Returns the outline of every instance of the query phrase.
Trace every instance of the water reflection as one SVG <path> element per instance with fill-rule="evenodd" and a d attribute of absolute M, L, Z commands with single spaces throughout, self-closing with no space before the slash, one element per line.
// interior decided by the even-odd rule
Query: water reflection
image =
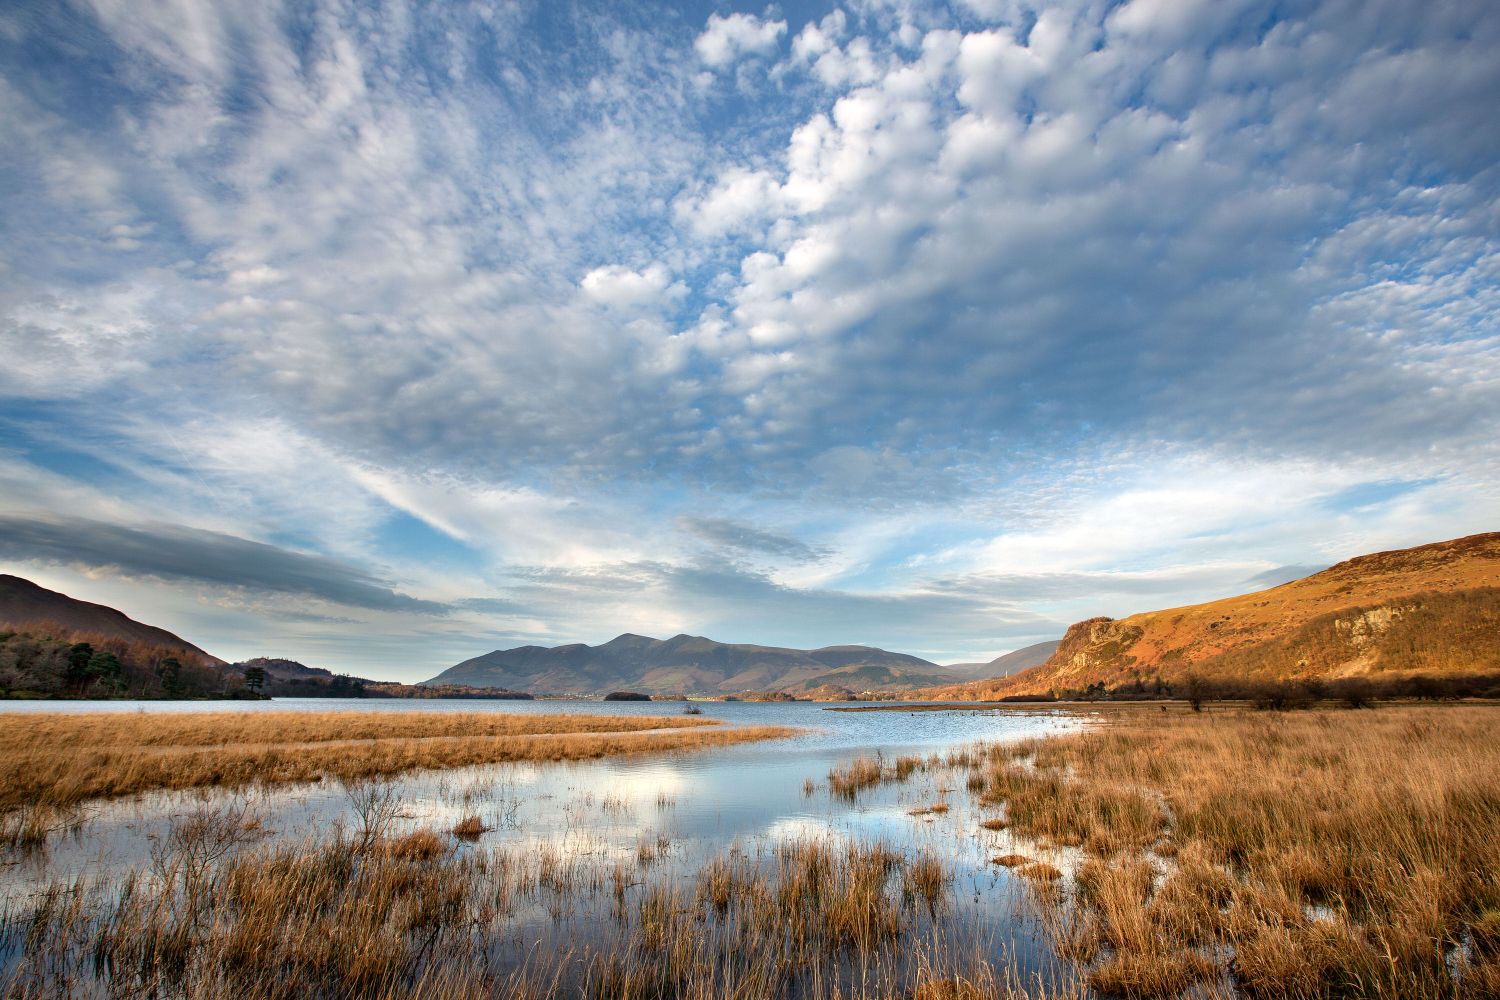
<path fill-rule="evenodd" d="M 784 831 L 843 831 L 901 842 L 921 837 L 922 829 L 951 825 L 911 819 L 905 809 L 937 800 L 938 789 L 916 784 L 876 790 L 853 804 L 835 800 L 824 792 L 828 771 L 862 755 L 930 754 L 975 741 L 1010 741 L 1076 729 L 1086 721 L 1079 716 L 989 711 L 937 712 L 837 712 L 805 703 L 729 703 L 705 703 L 704 714 L 732 725 L 789 725 L 802 730 L 798 737 L 708 750 L 555 764 L 506 764 L 406 775 L 391 781 L 406 827 L 447 827 L 477 812 L 492 829 L 490 841 L 545 840 L 586 831 L 623 850 L 645 829 L 665 829 L 692 855 L 709 855 L 733 839 L 784 838 Z M 53 835 L 45 852 L 6 858 L 0 891 L 11 896 L 48 879 L 112 873 L 142 863 L 172 818 L 190 811 L 206 793 L 163 792 L 84 807 L 84 822 L 69 835 Z M 380 711 L 495 711 L 533 714 L 571 712 L 634 716 L 671 711 L 675 703 L 412 701 L 281 699 L 274 702 L 224 703 L 235 710 Z M 300 838 L 326 831 L 334 821 L 349 819 L 349 798 L 335 781 L 207 795 L 212 799 L 242 795 L 268 835 Z M 184 702 L 52 702 L 64 710 L 182 711 Z M 811 798 L 803 792 L 808 780 L 819 786 Z M 35 703 L 16 703 L 22 711 L 36 711 Z M 199 711 L 222 706 L 187 703 Z"/>
<path fill-rule="evenodd" d="M 688 752 L 555 764 L 505 764 L 405 775 L 389 781 L 388 792 L 399 806 L 390 828 L 394 835 L 426 828 L 444 831 L 475 815 L 485 832 L 456 844 L 460 853 L 515 849 L 562 864 L 634 865 L 685 881 L 709 861 L 731 852 L 757 858 L 773 857 L 778 846 L 814 840 L 882 844 L 911 858 L 928 852 L 950 868 L 964 935 L 986 926 L 993 934 L 982 947 L 1033 970 L 1049 964 L 1036 928 L 1015 917 L 1022 884 L 1014 872 L 990 863 L 991 857 L 1017 849 L 1060 865 L 1069 859 L 1012 842 L 1007 831 L 981 829 L 982 810 L 964 789 L 964 773 L 943 763 L 949 751 L 977 742 L 1009 742 L 1073 730 L 1088 723 L 1083 716 L 990 711 L 842 713 L 809 704 L 705 703 L 704 714 L 732 725 L 787 725 L 802 730 L 793 738 Z M 52 835 L 45 851 L 5 858 L 0 894 L 8 906 L 18 905 L 50 883 L 87 876 L 108 881 L 149 865 L 153 848 L 169 836 L 173 823 L 199 809 L 242 800 L 258 842 L 326 839 L 337 826 L 353 830 L 357 820 L 348 790 L 336 781 L 231 792 L 156 793 L 87 807 L 79 827 Z M 273 703 L 232 703 L 235 710 L 492 711 L 523 713 L 580 712 L 633 716 L 674 712 L 673 703 L 527 702 L 414 702 L 279 700 Z M 888 761 L 913 754 L 931 762 L 902 781 L 875 786 L 850 801 L 828 793 L 828 772 L 866 754 Z M 66 709 L 180 711 L 181 703 L 70 703 Z M 560 919 L 558 913 L 533 911 L 520 922 L 537 934 Z M 916 813 L 941 801 L 948 810 Z"/>

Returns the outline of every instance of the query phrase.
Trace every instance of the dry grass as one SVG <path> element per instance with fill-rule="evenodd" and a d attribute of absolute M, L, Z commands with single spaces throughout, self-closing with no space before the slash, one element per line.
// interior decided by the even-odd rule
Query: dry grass
<path fill-rule="evenodd" d="M 830 794 L 852 801 L 864 790 L 879 785 L 885 774 L 880 760 L 868 757 L 861 757 L 851 761 L 847 766 L 831 769 L 828 775 Z"/>
<path fill-rule="evenodd" d="M 216 713 L 107 713 L 10 716 L 0 730 L 0 812 L 37 807 L 65 808 L 88 799 L 114 797 L 154 790 L 308 781 L 327 776 L 354 781 L 419 769 L 450 768 L 503 762 L 580 760 L 647 751 L 688 750 L 788 735 L 793 731 L 776 727 L 723 727 L 699 718 L 469 713 L 220 712 Z"/>
<path fill-rule="evenodd" d="M 472 814 L 462 819 L 452 827 L 450 832 L 457 838 L 469 840 L 476 839 L 484 834 L 488 829 L 480 816 Z"/>
<path fill-rule="evenodd" d="M 786 843 L 752 859 L 731 851 L 696 872 L 637 881 L 628 865 L 524 848 L 455 854 L 441 835 L 427 829 L 365 849 L 352 839 L 263 845 L 182 877 L 134 877 L 118 890 L 64 886 L 43 893 L 0 921 L 0 947 L 15 960 L 0 990 L 6 997 L 181 996 L 204 1000 L 288 1000 L 299 997 L 382 998 L 593 997 L 629 1000 L 688 998 L 894 1000 L 914 997 L 1023 1000 L 1028 996 L 978 956 L 947 949 L 931 932 L 952 878 L 934 855 L 908 859 L 878 844 Z M 531 922 L 538 911 L 551 913 L 550 932 Z"/>
<path fill-rule="evenodd" d="M 1077 736 L 995 750 L 986 770 L 986 798 L 1005 805 L 1013 834 L 1083 847 L 1096 858 L 1077 870 L 1071 916 L 1054 920 L 1060 947 L 1088 962 L 1089 982 L 1102 993 L 1136 997 L 1173 997 L 1189 986 L 1229 976 L 1241 995 L 1256 997 L 1480 997 L 1499 977 L 1494 945 L 1500 929 L 1500 711 L 1487 707 L 1409 707 L 1367 712 L 1176 714 L 1134 714 Z"/>

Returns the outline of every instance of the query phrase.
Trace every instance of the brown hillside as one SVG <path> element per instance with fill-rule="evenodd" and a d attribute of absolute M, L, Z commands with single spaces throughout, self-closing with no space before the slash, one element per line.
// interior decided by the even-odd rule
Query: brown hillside
<path fill-rule="evenodd" d="M 60 626 L 69 630 L 188 653 L 216 663 L 224 662 L 167 630 L 137 621 L 113 608 L 76 599 L 42 587 L 26 579 L 0 573 L 0 623 L 23 629 L 42 626 Z"/>
<path fill-rule="evenodd" d="M 1350 559 L 1311 576 L 1264 591 L 1203 604 L 1137 614 L 1124 619 L 1092 618 L 1071 626 L 1056 653 L 1045 664 L 1014 676 L 931 690 L 923 694 L 939 699 L 975 699 L 1084 690 L 1099 682 L 1110 688 L 1180 679 L 1189 672 L 1211 679 L 1353 676 L 1393 670 L 1434 673 L 1493 668 L 1485 651 L 1500 641 L 1493 628 L 1500 576 L 1500 533 L 1486 533 L 1409 549 L 1381 552 Z M 1459 637 L 1436 651 L 1425 633 L 1436 630 Z"/>

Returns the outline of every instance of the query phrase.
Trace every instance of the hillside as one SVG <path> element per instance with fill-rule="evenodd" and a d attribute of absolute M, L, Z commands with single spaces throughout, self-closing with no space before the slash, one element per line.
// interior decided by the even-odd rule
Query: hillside
<path fill-rule="evenodd" d="M 1500 638 L 1500 533 L 1487 533 L 1411 548 L 1359 556 L 1304 578 L 1271 589 L 1197 605 L 1136 614 L 1123 619 L 1092 618 L 1071 626 L 1055 653 L 1044 664 L 1005 680 L 972 682 L 924 691 L 922 695 L 940 699 L 972 699 L 1074 693 L 1095 689 L 1143 688 L 1179 682 L 1190 675 L 1209 681 L 1226 682 L 1389 675 L 1396 673 L 1442 674 L 1479 673 L 1500 669 L 1495 650 Z"/>
<path fill-rule="evenodd" d="M 113 608 L 76 599 L 42 587 L 28 580 L 11 575 L 0 574 L 0 623 L 20 630 L 38 626 L 58 626 L 71 631 L 109 637 L 187 653 L 218 663 L 222 661 L 167 630 L 139 622 Z"/>
<path fill-rule="evenodd" d="M 272 697 L 352 698 L 413 698 L 417 699 L 454 698 L 504 700 L 531 700 L 530 694 L 498 688 L 477 688 L 453 685 L 420 686 L 335 673 L 324 668 L 312 667 L 290 659 L 258 657 L 229 665 L 231 669 L 242 675 L 250 668 L 260 668 L 265 674 L 264 692 Z"/>
<path fill-rule="evenodd" d="M 808 691 L 828 684 L 863 692 L 903 689 L 955 681 L 961 676 L 920 658 L 865 646 L 833 646 L 810 650 L 719 642 L 700 636 L 679 635 L 665 641 L 627 633 L 599 646 L 572 644 L 555 647 L 527 646 L 490 652 L 455 665 L 425 683 L 508 688 L 542 694 L 597 694 L 618 689 L 658 694 L 725 694 L 755 691 Z"/>
<path fill-rule="evenodd" d="M 228 668 L 220 660 L 169 631 L 134 620 L 114 608 L 75 599 L 15 576 L 0 574 L 0 696 L 34 698 L 213 698 L 257 696 L 244 688 L 242 675 Z"/>
<path fill-rule="evenodd" d="M 983 680 L 1006 677 L 1046 662 L 1055 653 L 1062 640 L 1050 640 L 1021 648 L 997 657 L 990 661 L 949 664 L 946 669 Z"/>
<path fill-rule="evenodd" d="M 39 698 L 200 698 L 255 697 L 244 688 L 242 675 L 230 670 L 219 659 L 166 630 L 137 621 L 112 608 L 75 599 L 15 576 L 0 575 L 0 696 Z"/>

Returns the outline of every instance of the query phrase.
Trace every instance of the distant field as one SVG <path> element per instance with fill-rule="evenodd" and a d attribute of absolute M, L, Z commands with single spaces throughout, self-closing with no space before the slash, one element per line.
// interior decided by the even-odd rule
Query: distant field
<path fill-rule="evenodd" d="M 503 762 L 583 760 L 638 752 L 695 749 L 789 735 L 793 730 L 777 727 L 723 727 L 713 720 L 690 717 L 629 717 L 590 715 L 513 715 L 494 713 L 209 712 L 176 714 L 64 713 L 8 717 L 0 732 L 0 811 L 32 806 L 67 807 L 89 799 L 115 797 L 153 790 L 310 781 L 326 776 L 350 780 L 390 775 L 415 769 L 450 768 Z"/>

